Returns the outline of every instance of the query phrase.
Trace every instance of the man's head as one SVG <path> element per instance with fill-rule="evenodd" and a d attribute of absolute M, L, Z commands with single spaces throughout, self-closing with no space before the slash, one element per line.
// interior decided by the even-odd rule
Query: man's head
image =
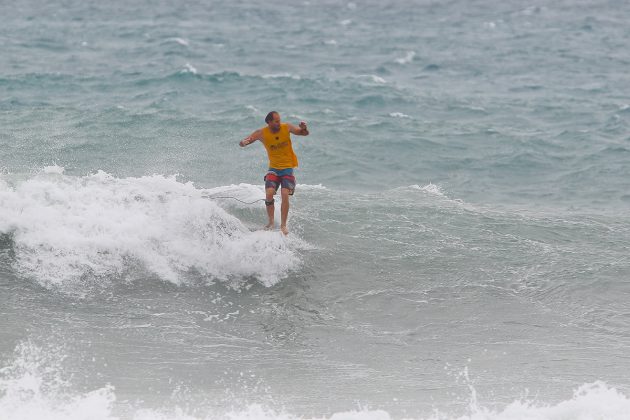
<path fill-rule="evenodd" d="M 268 125 L 271 130 L 275 132 L 279 130 L 281 121 L 279 113 L 275 111 L 272 111 L 267 114 L 265 121 Z"/>

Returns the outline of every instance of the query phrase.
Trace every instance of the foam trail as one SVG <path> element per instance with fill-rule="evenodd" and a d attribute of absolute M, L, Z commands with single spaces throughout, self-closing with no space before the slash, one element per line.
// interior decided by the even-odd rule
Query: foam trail
<path fill-rule="evenodd" d="M 195 270 L 206 277 L 225 281 L 253 277 L 266 286 L 275 284 L 301 263 L 296 251 L 300 240 L 282 237 L 278 232 L 250 232 L 241 221 L 207 198 L 191 183 L 179 183 L 175 177 L 156 175 L 137 178 L 117 178 L 102 171 L 83 177 L 66 176 L 62 170 L 49 169 L 14 186 L 0 181 L 0 232 L 12 236 L 16 269 L 46 286 L 59 286 L 87 278 L 109 278 L 122 275 L 130 268 L 138 265 L 168 281 L 180 283 L 185 272 Z"/>

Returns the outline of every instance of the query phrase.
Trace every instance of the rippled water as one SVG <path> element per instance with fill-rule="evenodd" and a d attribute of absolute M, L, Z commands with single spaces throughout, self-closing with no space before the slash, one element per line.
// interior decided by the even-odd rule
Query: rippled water
<path fill-rule="evenodd" d="M 615 1 L 552 2 L 307 1 L 143 2 L 30 1 L 0 6 L 0 160 L 0 418 L 223 418 L 496 419 L 625 418 L 628 408 L 629 261 L 628 173 L 630 104 L 628 5 Z M 291 199 L 290 236 L 260 230 L 265 220 L 262 181 L 267 162 L 259 143 L 240 149 L 237 142 L 263 124 L 265 114 L 273 108 L 288 122 L 308 121 L 312 135 L 293 139 L 300 162 L 296 195 Z"/>

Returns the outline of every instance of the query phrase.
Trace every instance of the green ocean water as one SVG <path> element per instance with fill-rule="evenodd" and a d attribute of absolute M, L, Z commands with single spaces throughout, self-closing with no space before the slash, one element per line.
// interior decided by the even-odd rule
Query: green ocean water
<path fill-rule="evenodd" d="M 0 5 L 0 314 L 0 418 L 277 418 L 552 419 L 593 414 L 592 418 L 623 419 L 628 407 L 628 246 L 630 78 L 627 74 L 630 7 L 616 1 L 552 2 L 310 1 L 270 3 L 255 0 L 171 2 L 146 0 L 127 2 L 29 1 Z M 259 231 L 265 221 L 262 180 L 267 161 L 261 144 L 238 148 L 238 141 L 264 124 L 264 116 L 274 109 L 288 122 L 308 121 L 311 135 L 293 138 L 300 165 L 289 219 L 290 235 Z"/>

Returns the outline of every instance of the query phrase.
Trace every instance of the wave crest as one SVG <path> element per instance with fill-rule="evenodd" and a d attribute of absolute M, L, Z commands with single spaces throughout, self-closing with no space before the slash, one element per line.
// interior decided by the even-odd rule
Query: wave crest
<path fill-rule="evenodd" d="M 125 275 L 131 267 L 139 266 L 165 280 L 181 284 L 187 272 L 195 271 L 205 278 L 225 281 L 254 278 L 267 287 L 275 284 L 300 264 L 296 250 L 301 246 L 298 238 L 284 238 L 279 232 L 252 232 L 237 218 L 218 205 L 216 201 L 204 198 L 203 191 L 190 183 L 178 182 L 175 176 L 154 175 L 137 178 L 117 178 L 102 171 L 82 177 L 64 175 L 61 167 L 41 173 L 12 187 L 6 182 L 0 184 L 0 232 L 12 237 L 16 270 L 46 286 L 68 286 L 86 278 L 102 279 Z"/>

